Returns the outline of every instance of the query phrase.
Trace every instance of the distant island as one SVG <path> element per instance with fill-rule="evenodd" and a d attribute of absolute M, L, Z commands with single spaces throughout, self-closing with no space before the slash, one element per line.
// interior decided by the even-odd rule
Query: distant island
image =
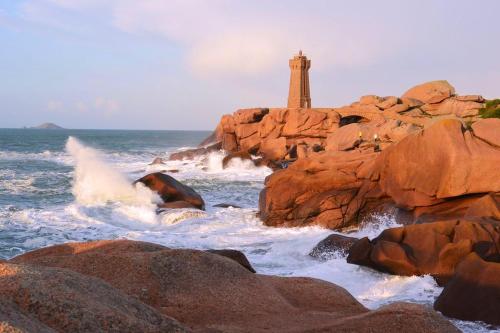
<path fill-rule="evenodd" d="M 57 125 L 53 123 L 52 123 L 49 122 L 38 125 L 39 126 L 29 127 L 32 129 L 64 129 L 64 128 Z"/>

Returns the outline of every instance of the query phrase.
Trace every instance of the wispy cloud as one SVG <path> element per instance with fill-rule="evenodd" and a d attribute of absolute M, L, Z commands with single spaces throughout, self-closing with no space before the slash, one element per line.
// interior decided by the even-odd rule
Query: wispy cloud
<path fill-rule="evenodd" d="M 62 29 L 75 29 L 74 25 L 66 23 L 68 16 L 80 15 L 94 17 L 85 22 L 96 22 L 95 12 L 99 12 L 100 25 L 109 25 L 122 32 L 140 35 L 155 35 L 177 44 L 184 49 L 186 63 L 194 74 L 246 75 L 254 76 L 271 71 L 300 48 L 314 56 L 315 68 L 322 69 L 338 66 L 346 67 L 369 65 L 389 52 L 382 42 L 387 29 L 382 25 L 374 25 L 370 34 L 366 36 L 365 29 L 358 27 L 359 23 L 333 20 L 330 15 L 318 13 L 313 17 L 304 17 L 304 13 L 300 8 L 283 10 L 282 6 L 275 5 L 270 2 L 256 2 L 262 6 L 262 10 L 247 10 L 247 6 L 236 1 L 218 0 L 209 1 L 195 0 L 172 0 L 167 3 L 162 0 L 136 1 L 132 0 L 109 1 L 83 0 L 33 0 L 23 3 L 23 16 L 28 20 Z"/>

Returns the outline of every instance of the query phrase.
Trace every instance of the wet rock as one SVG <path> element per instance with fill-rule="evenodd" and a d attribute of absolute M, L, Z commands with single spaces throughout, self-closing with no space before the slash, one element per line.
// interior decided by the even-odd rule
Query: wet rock
<path fill-rule="evenodd" d="M 496 262 L 488 262 L 483 260 L 476 254 L 472 253 L 467 256 L 458 266 L 454 275 L 446 285 L 439 297 L 435 300 L 434 308 L 449 317 L 471 321 L 481 321 L 493 325 L 500 325 L 500 318 L 499 314 L 500 302 L 500 263 Z"/>
<path fill-rule="evenodd" d="M 201 196 L 193 189 L 181 183 L 171 176 L 157 172 L 157 173 L 148 174 L 134 182 L 138 182 L 142 183 L 153 191 L 159 194 L 164 203 L 168 203 L 172 204 L 174 202 L 179 202 L 179 201 L 188 203 L 194 207 L 203 210 L 205 209 L 205 204 Z"/>
<path fill-rule="evenodd" d="M 223 169 L 226 169 L 231 161 L 231 160 L 235 159 L 239 159 L 243 161 L 253 161 L 252 157 L 248 152 L 244 151 L 241 152 L 231 153 L 224 157 L 222 161 L 222 165 Z"/>
<path fill-rule="evenodd" d="M 230 259 L 233 260 L 241 265 L 249 271 L 253 273 L 257 273 L 256 272 L 250 263 L 247 258 L 241 251 L 229 249 L 223 249 L 219 250 L 211 249 L 212 250 L 207 250 L 207 252 L 219 255 Z"/>
<path fill-rule="evenodd" d="M 315 258 L 325 260 L 331 258 L 334 254 L 346 255 L 353 244 L 359 239 L 337 234 L 331 234 L 316 245 L 309 254 L 311 256 Z"/>
<path fill-rule="evenodd" d="M 176 319 L 197 331 L 236 332 L 291 332 L 331 331 L 346 332 L 355 331 L 364 332 L 381 331 L 390 333 L 411 332 L 459 332 L 446 319 L 431 309 L 417 304 L 396 303 L 371 312 L 365 308 L 344 289 L 324 281 L 308 278 L 266 276 L 252 273 L 233 260 L 209 252 L 183 249 L 176 250 L 146 243 L 122 240 L 81 243 L 70 243 L 39 250 L 17 257 L 12 261 L 31 265 L 59 267 L 100 278 L 98 282 L 106 281 L 110 285 Z M 141 311 L 139 315 L 147 315 Z"/>
<path fill-rule="evenodd" d="M 216 204 L 211 207 L 224 208 L 231 208 L 229 207 L 236 208 L 241 208 L 243 207 L 234 204 L 224 203 L 218 203 L 220 204 Z"/>
<path fill-rule="evenodd" d="M 165 164 L 162 158 L 161 157 L 157 157 L 149 164 L 152 165 L 161 165 Z"/>
<path fill-rule="evenodd" d="M 170 201 L 172 202 L 168 202 L 160 204 L 157 205 L 157 208 L 161 210 L 162 209 L 178 209 L 182 208 L 195 209 L 200 209 L 187 201 Z"/>
<path fill-rule="evenodd" d="M 209 153 L 218 151 L 222 149 L 222 142 L 218 142 L 209 146 L 185 150 L 179 152 L 173 153 L 169 156 L 169 160 L 191 160 L 196 158 L 202 156 L 209 154 Z"/>
<path fill-rule="evenodd" d="M 470 254 L 474 252 L 489 260 L 500 258 L 499 248 L 500 242 L 500 223 L 483 223 L 460 220 L 429 223 L 386 229 L 377 237 L 371 241 L 366 238 L 361 239 L 350 248 L 347 260 L 350 263 L 366 266 L 392 274 L 408 276 L 429 274 L 436 278 L 437 282 L 443 286 L 454 274 L 456 266 Z"/>

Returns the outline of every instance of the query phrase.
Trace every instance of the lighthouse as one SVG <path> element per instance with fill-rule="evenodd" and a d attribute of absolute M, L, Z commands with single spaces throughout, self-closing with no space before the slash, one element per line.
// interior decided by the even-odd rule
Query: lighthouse
<path fill-rule="evenodd" d="M 311 102 L 308 69 L 309 70 L 311 61 L 304 55 L 303 55 L 301 49 L 299 53 L 289 60 L 289 66 L 291 71 L 290 76 L 290 82 L 288 100 L 288 108 L 311 108 Z"/>

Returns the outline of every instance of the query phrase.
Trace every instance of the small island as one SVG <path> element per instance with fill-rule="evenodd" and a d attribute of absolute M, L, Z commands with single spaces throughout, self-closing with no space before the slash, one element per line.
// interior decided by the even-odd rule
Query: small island
<path fill-rule="evenodd" d="M 57 125 L 53 123 L 49 122 L 48 122 L 38 125 L 39 126 L 29 127 L 32 129 L 64 129 L 64 128 Z"/>

